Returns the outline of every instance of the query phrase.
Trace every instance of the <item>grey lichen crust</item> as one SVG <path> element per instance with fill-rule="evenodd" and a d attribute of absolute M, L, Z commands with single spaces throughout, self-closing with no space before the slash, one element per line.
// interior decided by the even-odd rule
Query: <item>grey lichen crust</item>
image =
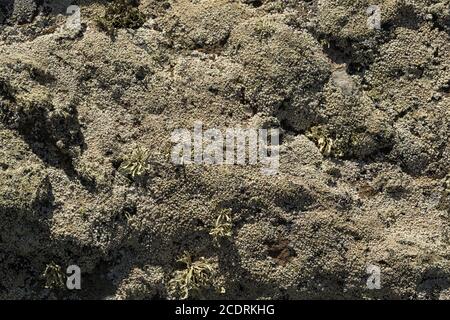
<path fill-rule="evenodd" d="M 374 1 L 323 0 L 303 1 L 154 0 L 76 1 L 81 11 L 81 26 L 75 33 L 67 29 L 62 1 L 9 0 L 0 3 L 0 299 L 73 299 L 94 298 L 117 299 L 294 299 L 315 298 L 400 299 L 450 299 L 450 4 L 448 0 L 386 0 Z M 179 128 L 192 129 L 196 121 L 202 121 L 205 128 L 252 127 L 281 129 L 279 174 L 272 176 L 263 175 L 257 166 L 174 165 L 170 160 L 172 130 Z M 65 269 L 74 263 L 82 269 L 82 290 L 68 290 L 64 288 Z M 368 265 L 381 268 L 381 289 L 370 290 L 366 284 Z M 372 4 L 381 7 L 380 28 L 369 28 L 367 8 Z"/>

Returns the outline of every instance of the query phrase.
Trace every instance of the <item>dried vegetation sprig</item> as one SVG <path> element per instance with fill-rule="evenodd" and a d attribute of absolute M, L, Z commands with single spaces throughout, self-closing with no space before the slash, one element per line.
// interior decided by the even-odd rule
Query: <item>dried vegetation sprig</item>
<path fill-rule="evenodd" d="M 216 220 L 214 225 L 211 230 L 209 234 L 213 237 L 216 243 L 219 243 L 219 240 L 223 238 L 228 238 L 232 236 L 232 230 L 233 226 L 231 214 L 231 210 L 229 209 L 222 209 L 219 214 Z"/>
<path fill-rule="evenodd" d="M 210 260 L 202 257 L 195 261 L 193 261 L 192 256 L 188 253 L 186 251 L 178 261 L 186 265 L 184 269 L 175 271 L 173 277 L 169 282 L 170 289 L 181 299 L 186 299 L 193 295 L 198 294 L 202 289 L 212 285 L 213 278 L 215 273 L 215 268 Z"/>

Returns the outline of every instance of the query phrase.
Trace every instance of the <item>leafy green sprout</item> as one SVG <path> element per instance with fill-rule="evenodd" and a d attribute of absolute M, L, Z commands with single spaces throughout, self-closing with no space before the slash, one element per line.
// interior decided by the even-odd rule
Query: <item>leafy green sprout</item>
<path fill-rule="evenodd" d="M 231 210 L 227 209 L 223 209 L 219 214 L 216 220 L 214 225 L 211 230 L 209 234 L 213 237 L 216 243 L 222 238 L 229 237 L 233 236 L 232 235 L 232 227 L 233 227 L 231 215 Z"/>
<path fill-rule="evenodd" d="M 43 276 L 46 282 L 45 287 L 51 289 L 64 287 L 64 275 L 62 269 L 59 265 L 52 261 L 51 263 L 47 264 L 45 270 L 43 274 Z"/>
<path fill-rule="evenodd" d="M 192 256 L 186 252 L 177 261 L 185 264 L 187 268 L 175 271 L 173 278 L 169 282 L 169 287 L 179 295 L 180 299 L 187 299 L 190 295 L 198 293 L 201 289 L 211 285 L 215 271 L 211 261 L 201 256 L 197 261 L 193 261 Z"/>
<path fill-rule="evenodd" d="M 149 169 L 149 162 L 150 154 L 149 150 L 143 147 L 137 147 L 137 149 L 133 151 L 131 155 L 126 159 L 122 167 L 123 171 L 128 174 L 130 174 L 133 178 L 141 176 L 147 173 Z"/>

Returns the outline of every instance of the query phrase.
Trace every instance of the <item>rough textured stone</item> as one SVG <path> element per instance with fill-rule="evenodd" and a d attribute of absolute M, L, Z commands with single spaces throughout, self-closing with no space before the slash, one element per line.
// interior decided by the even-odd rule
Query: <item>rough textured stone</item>
<path fill-rule="evenodd" d="M 107 11 L 105 1 L 79 0 L 82 27 L 69 33 L 63 1 L 42 1 L 1 1 L 0 12 L 0 299 L 77 299 L 88 298 L 125 299 L 173 299 L 168 283 L 185 266 L 176 261 L 185 252 L 211 262 L 214 277 L 199 297 L 214 299 L 302 299 L 306 298 L 407 299 L 449 299 L 450 277 L 450 95 L 450 50 L 448 1 L 430 0 L 381 0 L 381 29 L 367 28 L 368 1 L 321 0 L 317 1 L 140 0 L 129 4 L 145 16 L 144 25 L 130 29 L 117 24 L 113 33 L 99 29 L 98 21 Z M 192 130 L 195 121 L 202 121 L 205 129 L 236 127 L 278 128 L 282 131 L 279 174 L 270 177 L 262 174 L 259 166 L 175 166 L 170 162 L 171 134 L 177 127 Z M 73 263 L 81 267 L 83 279 L 81 292 L 45 288 L 44 270 L 49 265 L 65 268 Z M 122 172 L 124 161 L 140 147 L 149 149 L 151 167 L 140 180 Z M 232 235 L 217 242 L 209 234 L 222 209 L 232 214 Z M 368 290 L 366 266 L 373 265 L 381 268 L 382 289 Z"/>

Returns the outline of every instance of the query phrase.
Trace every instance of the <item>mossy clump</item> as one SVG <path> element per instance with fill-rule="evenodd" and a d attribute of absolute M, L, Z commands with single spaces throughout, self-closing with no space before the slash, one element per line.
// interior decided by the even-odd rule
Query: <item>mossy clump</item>
<path fill-rule="evenodd" d="M 173 277 L 169 282 L 170 289 L 175 295 L 181 299 L 186 299 L 193 295 L 195 295 L 199 293 L 201 289 L 212 286 L 215 270 L 213 263 L 208 259 L 201 257 L 196 261 L 193 261 L 192 257 L 189 253 L 185 252 L 181 258 L 176 260 L 186 265 L 184 269 L 175 271 Z"/>
<path fill-rule="evenodd" d="M 253 34 L 260 41 L 266 41 L 271 38 L 274 33 L 278 31 L 277 30 L 272 21 L 264 20 L 257 20 L 254 27 Z"/>
<path fill-rule="evenodd" d="M 316 54 L 322 50 L 315 38 L 305 31 L 296 31 L 287 25 L 276 15 L 264 17 L 257 17 L 251 18 L 233 28 L 229 37 L 226 48 L 227 54 L 232 55 L 234 60 L 244 66 L 241 78 L 245 87 L 245 96 L 254 112 L 274 115 L 286 126 L 298 131 L 304 131 L 315 121 L 317 109 L 315 104 L 317 100 L 315 88 L 321 88 L 329 78 L 330 68 L 329 61 L 322 55 Z"/>
<path fill-rule="evenodd" d="M 105 13 L 103 17 L 99 17 L 96 22 L 99 28 L 105 31 L 110 34 L 114 34 L 117 29 L 126 28 L 133 29 L 137 29 L 144 24 L 146 19 L 145 16 L 137 7 L 139 4 L 139 0 L 113 0 L 107 7 Z"/>

